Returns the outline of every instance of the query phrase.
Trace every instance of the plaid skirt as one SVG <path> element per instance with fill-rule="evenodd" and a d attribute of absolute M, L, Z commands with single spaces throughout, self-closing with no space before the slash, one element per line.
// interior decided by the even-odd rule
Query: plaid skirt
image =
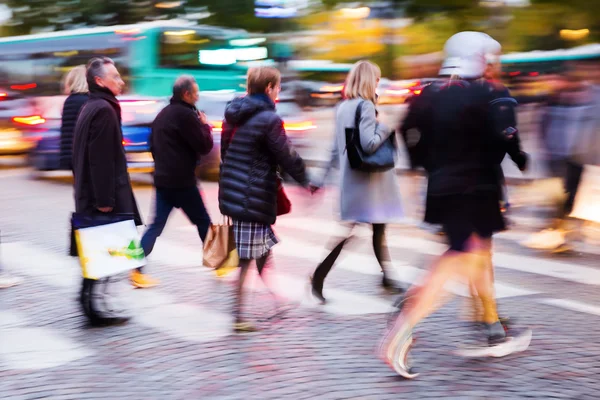
<path fill-rule="evenodd" d="M 233 219 L 232 224 L 236 246 L 239 258 L 247 260 L 252 259 L 258 259 L 268 253 L 272 247 L 276 245 L 279 241 L 272 229 L 270 225 L 260 223 L 240 221 Z"/>

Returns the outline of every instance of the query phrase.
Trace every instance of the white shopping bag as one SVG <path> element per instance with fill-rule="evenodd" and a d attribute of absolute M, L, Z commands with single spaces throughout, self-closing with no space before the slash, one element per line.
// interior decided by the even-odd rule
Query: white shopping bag
<path fill-rule="evenodd" d="M 570 216 L 579 219 L 600 223 L 600 166 L 585 165 L 576 195 L 572 212 Z"/>
<path fill-rule="evenodd" d="M 140 243 L 139 234 L 133 220 L 129 220 L 98 226 L 75 230 L 75 235 L 83 277 L 90 279 L 99 279 L 125 272 L 144 266 L 146 262 L 145 256 Z"/>

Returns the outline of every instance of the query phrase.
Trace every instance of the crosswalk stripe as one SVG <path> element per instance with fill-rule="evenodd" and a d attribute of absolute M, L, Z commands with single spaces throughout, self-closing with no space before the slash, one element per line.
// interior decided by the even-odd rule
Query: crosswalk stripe
<path fill-rule="evenodd" d="M 591 305 L 577 301 L 566 299 L 542 299 L 538 302 L 545 304 L 562 308 L 573 311 L 600 316 L 600 307 L 598 306 Z"/>
<path fill-rule="evenodd" d="M 517 255 L 500 252 L 495 252 L 493 261 L 496 267 L 551 277 L 588 285 L 600 285 L 600 273 L 599 269 L 568 263 L 521 255 Z M 387 239 L 389 247 L 417 252 L 429 255 L 440 255 L 448 248 L 443 244 L 424 239 L 402 235 L 389 235 Z M 341 231 L 335 222 L 311 218 L 281 218 L 276 226 L 301 230 L 306 230 L 316 234 L 333 234 Z M 362 237 L 370 235 L 369 231 L 361 226 L 355 233 Z"/>

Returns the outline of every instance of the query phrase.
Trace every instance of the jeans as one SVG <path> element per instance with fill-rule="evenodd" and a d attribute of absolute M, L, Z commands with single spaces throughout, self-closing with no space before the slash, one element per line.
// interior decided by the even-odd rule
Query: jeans
<path fill-rule="evenodd" d="M 197 186 L 186 188 L 156 188 L 155 211 L 154 219 L 147 229 L 141 240 L 141 244 L 145 254 L 147 256 L 151 253 L 157 239 L 163 231 L 169 216 L 173 208 L 181 208 L 191 222 L 197 226 L 199 237 L 204 243 L 211 221 Z"/>

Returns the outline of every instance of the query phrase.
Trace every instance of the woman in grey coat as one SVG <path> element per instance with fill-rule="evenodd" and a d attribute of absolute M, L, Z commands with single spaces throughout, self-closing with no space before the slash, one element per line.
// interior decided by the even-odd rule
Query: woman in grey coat
<path fill-rule="evenodd" d="M 345 149 L 346 145 L 345 129 L 354 127 L 357 107 L 361 107 L 361 115 L 359 125 L 361 147 L 366 153 L 373 154 L 394 132 L 378 120 L 376 108 L 376 90 L 381 74 L 379 66 L 367 61 L 360 61 L 354 65 L 347 78 L 345 88 L 345 99 L 336 110 L 335 136 L 332 150 L 330 167 L 339 166 L 340 172 L 340 204 L 341 220 L 347 228 L 347 234 L 337 240 L 333 250 L 317 268 L 311 280 L 313 295 L 324 304 L 325 300 L 322 292 L 324 281 L 348 239 L 354 226 L 358 223 L 367 223 L 373 226 L 373 245 L 375 254 L 383 272 L 382 287 L 398 292 L 403 290 L 393 286 L 388 274 L 390 262 L 389 254 L 385 242 L 385 228 L 387 223 L 399 222 L 403 216 L 399 186 L 393 169 L 383 172 L 367 172 L 351 169 Z"/>

